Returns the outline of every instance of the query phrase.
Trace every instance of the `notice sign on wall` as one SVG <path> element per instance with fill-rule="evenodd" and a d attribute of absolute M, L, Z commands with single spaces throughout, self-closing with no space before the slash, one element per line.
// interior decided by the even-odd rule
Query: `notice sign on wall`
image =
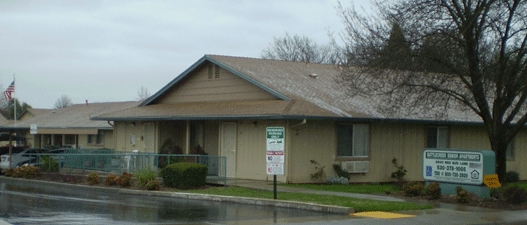
<path fill-rule="evenodd" d="M 284 165 L 285 159 L 284 152 L 285 146 L 284 142 L 285 132 L 285 127 L 267 127 L 266 132 L 266 143 L 267 152 L 266 150 L 267 175 L 284 175 Z"/>
<path fill-rule="evenodd" d="M 478 185 L 482 184 L 484 175 L 483 168 L 483 155 L 481 152 L 473 151 L 449 150 L 444 150 L 430 149 L 423 152 L 423 179 L 430 181 L 447 182 L 465 184 Z"/>

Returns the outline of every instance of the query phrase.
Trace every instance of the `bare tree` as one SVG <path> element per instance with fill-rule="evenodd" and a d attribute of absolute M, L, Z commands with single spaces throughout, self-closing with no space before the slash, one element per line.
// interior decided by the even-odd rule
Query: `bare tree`
<path fill-rule="evenodd" d="M 274 42 L 267 48 L 262 51 L 261 57 L 265 59 L 273 59 L 289 61 L 312 63 L 333 64 L 341 63 L 341 55 L 338 48 L 335 48 L 333 44 L 319 45 L 309 38 L 305 36 L 300 36 L 296 35 L 292 36 L 286 33 L 285 37 L 278 38 L 274 37 Z"/>
<path fill-rule="evenodd" d="M 345 39 L 349 66 L 342 74 L 341 81 L 348 87 L 351 94 L 382 98 L 388 116 L 394 117 L 419 114 L 425 110 L 435 112 L 436 120 L 447 119 L 449 109 L 455 107 L 472 111 L 474 116 L 481 119 L 488 135 L 492 149 L 496 154 L 496 169 L 501 181 L 506 177 L 506 148 L 521 128 L 525 127 L 527 119 L 527 0 L 475 0 L 471 1 L 453 0 L 390 0 L 376 3 L 378 14 L 365 16 L 354 8 L 344 9 L 340 4 L 339 11 L 347 30 L 341 35 Z M 364 66 L 373 53 L 377 52 L 389 38 L 390 28 L 394 21 L 399 22 L 414 53 L 418 52 L 416 57 L 422 57 L 440 67 L 442 74 L 432 73 L 415 65 L 415 70 L 384 70 L 377 68 Z M 440 57 L 439 50 L 446 42 L 450 48 L 442 50 L 449 53 L 449 57 Z M 433 46 L 430 38 L 443 45 Z"/>
<path fill-rule="evenodd" d="M 54 107 L 56 108 L 54 109 L 64 108 L 73 105 L 72 100 L 71 98 L 66 95 L 62 95 L 55 103 Z"/>
<path fill-rule="evenodd" d="M 150 98 L 150 94 L 147 88 L 143 86 L 141 86 L 138 90 L 137 92 L 138 96 L 138 100 L 144 100 L 148 98 L 149 96 Z"/>

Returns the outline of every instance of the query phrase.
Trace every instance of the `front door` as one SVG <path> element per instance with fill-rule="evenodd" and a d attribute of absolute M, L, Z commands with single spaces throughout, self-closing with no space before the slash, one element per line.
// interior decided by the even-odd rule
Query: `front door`
<path fill-rule="evenodd" d="M 232 122 L 226 122 L 221 124 L 221 131 L 220 135 L 221 135 L 220 141 L 221 151 L 221 156 L 226 156 L 226 176 L 229 178 L 234 178 L 236 169 L 236 123 Z"/>
<path fill-rule="evenodd" d="M 154 145 L 155 141 L 155 124 L 151 122 L 147 123 L 144 123 L 143 135 L 144 141 L 143 140 L 144 147 L 143 145 L 144 152 L 151 153 L 155 153 Z"/>

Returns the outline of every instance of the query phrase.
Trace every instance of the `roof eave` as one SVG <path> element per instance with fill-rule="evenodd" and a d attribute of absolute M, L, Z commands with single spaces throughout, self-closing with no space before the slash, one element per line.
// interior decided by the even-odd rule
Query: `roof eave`
<path fill-rule="evenodd" d="M 147 117 L 143 116 L 127 117 L 93 117 L 92 120 L 119 121 L 149 121 L 172 120 L 224 120 L 247 119 L 263 119 L 278 120 L 282 119 L 299 120 L 305 119 L 310 120 L 329 120 L 341 122 L 362 122 L 367 123 L 372 122 L 395 123 L 433 124 L 444 125 L 457 125 L 480 126 L 484 124 L 482 122 L 472 121 L 455 121 L 433 120 L 405 119 L 390 118 L 356 117 L 327 116 L 305 115 L 280 115 L 276 114 L 274 115 L 237 115 L 215 116 L 157 116 Z"/>

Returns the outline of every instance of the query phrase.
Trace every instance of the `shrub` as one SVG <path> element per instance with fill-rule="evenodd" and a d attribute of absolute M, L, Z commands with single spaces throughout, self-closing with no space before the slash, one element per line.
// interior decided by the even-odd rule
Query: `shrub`
<path fill-rule="evenodd" d="M 178 146 L 170 139 L 166 139 L 163 143 L 159 151 L 160 154 L 183 154 L 183 150 Z M 159 156 L 158 159 L 158 168 L 165 168 L 167 165 L 171 164 L 176 163 L 181 160 L 180 157 L 172 156 Z"/>
<path fill-rule="evenodd" d="M 513 182 L 518 182 L 519 180 L 519 173 L 515 171 L 508 171 L 506 174 L 506 179 L 504 179 L 508 182 L 515 183 Z"/>
<path fill-rule="evenodd" d="M 135 176 L 139 186 L 141 187 L 145 187 L 147 183 L 151 181 L 156 179 L 157 175 L 157 173 L 155 170 L 149 169 L 142 169 L 144 170 L 137 171 L 135 174 Z"/>
<path fill-rule="evenodd" d="M 209 154 L 205 152 L 202 147 L 199 144 L 197 145 L 193 148 L 190 150 L 190 154 L 197 155 L 207 155 Z"/>
<path fill-rule="evenodd" d="M 347 171 L 343 170 L 340 164 L 333 164 L 333 168 L 336 173 L 338 177 L 342 177 L 347 178 L 349 177 L 349 173 Z"/>
<path fill-rule="evenodd" d="M 320 166 L 320 164 L 315 160 L 310 160 L 310 163 L 315 166 L 315 172 L 311 174 L 311 179 L 315 180 L 322 179 L 326 177 L 325 171 L 324 170 L 325 166 Z"/>
<path fill-rule="evenodd" d="M 117 183 L 122 187 L 128 187 L 132 186 L 132 184 L 133 174 L 125 172 L 123 172 L 117 179 Z"/>
<path fill-rule="evenodd" d="M 440 184 L 437 182 L 431 182 L 425 189 L 425 193 L 428 197 L 429 199 L 433 200 L 441 198 L 441 191 Z"/>
<path fill-rule="evenodd" d="M 397 180 L 400 185 L 402 185 L 404 182 L 404 177 L 406 176 L 407 172 L 406 168 L 402 165 L 398 165 L 397 162 L 396 158 L 393 158 L 392 160 L 392 164 L 396 169 L 395 171 L 391 173 L 391 178 L 393 178 Z"/>
<path fill-rule="evenodd" d="M 59 165 L 54 158 L 47 156 L 42 156 L 41 160 L 42 162 L 41 170 L 47 172 L 55 172 L 59 171 Z"/>
<path fill-rule="evenodd" d="M 40 176 L 40 170 L 38 167 L 32 166 L 24 166 L 13 169 L 12 177 L 19 178 L 32 179 L 37 177 Z"/>
<path fill-rule="evenodd" d="M 23 166 L 16 169 L 14 174 L 13 177 L 29 179 L 32 179 L 37 177 L 40 176 L 40 170 L 38 167 L 32 166 Z"/>
<path fill-rule="evenodd" d="M 457 186 L 456 189 L 456 199 L 458 203 L 468 203 L 469 197 L 469 193 L 460 186 Z"/>
<path fill-rule="evenodd" d="M 118 183 L 118 179 L 116 175 L 112 174 L 108 174 L 105 180 L 105 186 L 110 186 L 117 185 Z"/>
<path fill-rule="evenodd" d="M 161 176 L 163 180 L 164 185 L 181 189 L 185 189 L 199 187 L 204 185 L 205 183 L 208 170 L 206 166 L 196 163 L 186 162 L 182 162 L 169 165 L 161 171 Z"/>
<path fill-rule="evenodd" d="M 147 182 L 144 186 L 145 189 L 148 190 L 158 190 L 156 191 L 160 190 L 161 186 L 159 182 L 156 180 L 151 180 Z"/>
<path fill-rule="evenodd" d="M 2 173 L 7 177 L 12 177 L 15 172 L 16 169 L 12 168 L 10 168 L 2 170 Z"/>
<path fill-rule="evenodd" d="M 504 190 L 503 195 L 503 196 L 505 199 L 505 201 L 511 204 L 520 204 L 526 202 L 527 202 L 527 191 L 524 189 L 520 187 L 516 186 L 511 186 Z"/>
<path fill-rule="evenodd" d="M 344 177 L 335 176 L 331 176 L 327 181 L 328 184 L 339 184 L 348 185 L 349 183 L 349 182 L 348 178 Z"/>
<path fill-rule="evenodd" d="M 99 175 L 95 172 L 93 172 L 89 174 L 87 179 L 90 185 L 94 185 L 99 184 Z"/>
<path fill-rule="evenodd" d="M 423 183 L 415 181 L 414 182 L 410 182 L 404 185 L 403 187 L 403 191 L 405 194 L 405 195 L 410 197 L 419 196 L 421 195 L 424 189 Z"/>

